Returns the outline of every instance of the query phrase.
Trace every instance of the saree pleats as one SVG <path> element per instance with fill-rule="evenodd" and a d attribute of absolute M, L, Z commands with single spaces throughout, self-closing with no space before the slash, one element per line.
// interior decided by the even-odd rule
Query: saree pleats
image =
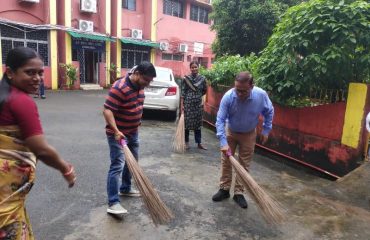
<path fill-rule="evenodd" d="M 20 140 L 20 130 L 15 126 L 0 126 L 0 239 L 19 240 L 32 240 L 34 239 L 29 219 L 25 207 L 25 202 L 26 196 L 32 186 L 35 176 L 36 157 L 24 146 Z"/>

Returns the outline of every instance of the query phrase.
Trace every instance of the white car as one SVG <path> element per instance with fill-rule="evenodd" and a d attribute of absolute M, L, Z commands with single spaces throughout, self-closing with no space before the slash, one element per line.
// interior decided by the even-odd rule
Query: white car
<path fill-rule="evenodd" d="M 160 110 L 168 112 L 170 118 L 175 120 L 177 117 L 177 113 L 179 108 L 180 98 L 180 89 L 175 80 L 172 70 L 168 68 L 160 67 L 155 67 L 156 71 L 157 77 L 153 79 L 149 86 L 144 89 L 145 94 L 144 109 Z"/>

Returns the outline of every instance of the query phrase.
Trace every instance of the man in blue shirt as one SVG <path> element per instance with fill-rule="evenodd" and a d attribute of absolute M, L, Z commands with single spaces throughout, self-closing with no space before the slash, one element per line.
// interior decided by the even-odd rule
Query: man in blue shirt
<path fill-rule="evenodd" d="M 216 121 L 217 135 L 220 141 L 220 149 L 222 153 L 221 161 L 222 165 L 219 191 L 212 197 L 213 201 L 218 202 L 230 197 L 229 191 L 231 186 L 232 178 L 232 166 L 226 155 L 228 151 L 234 156 L 237 146 L 239 147 L 239 155 L 238 160 L 245 169 L 248 170 L 254 151 L 256 140 L 256 127 L 258 123 L 260 114 L 264 117 L 263 128 L 261 135 L 261 141 L 263 145 L 268 139 L 268 135 L 272 128 L 272 121 L 274 113 L 274 108 L 266 92 L 262 89 L 254 86 L 252 75 L 248 72 L 240 72 L 235 79 L 235 87 L 226 92 L 221 101 Z M 244 190 L 238 175 L 237 175 L 233 199 L 241 208 L 247 208 L 248 205 L 243 195 Z"/>

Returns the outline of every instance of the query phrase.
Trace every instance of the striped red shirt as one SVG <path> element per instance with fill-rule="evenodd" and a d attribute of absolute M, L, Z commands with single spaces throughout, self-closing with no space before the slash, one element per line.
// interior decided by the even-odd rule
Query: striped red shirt
<path fill-rule="evenodd" d="M 112 111 L 118 128 L 123 134 L 128 135 L 134 133 L 138 130 L 138 126 L 141 124 L 141 120 L 143 111 L 143 105 L 145 96 L 144 94 L 144 90 L 134 85 L 128 77 L 121 79 L 116 81 L 111 88 L 105 102 L 104 107 Z M 106 124 L 106 133 L 111 136 L 114 132 L 110 126 Z"/>

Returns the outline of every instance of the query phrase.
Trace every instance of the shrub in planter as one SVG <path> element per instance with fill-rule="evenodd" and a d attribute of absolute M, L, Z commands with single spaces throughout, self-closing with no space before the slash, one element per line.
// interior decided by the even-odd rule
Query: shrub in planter
<path fill-rule="evenodd" d="M 211 69 L 207 69 L 203 68 L 200 69 L 200 74 L 204 75 L 208 81 L 211 86 L 216 90 L 220 91 L 224 91 L 234 85 L 235 78 L 238 73 L 244 71 L 250 71 L 253 75 L 254 69 L 254 63 L 257 58 L 253 53 L 251 55 L 243 57 L 239 55 L 229 56 L 224 56 L 217 59 L 214 63 Z"/>
<path fill-rule="evenodd" d="M 68 88 L 72 88 L 74 86 L 75 82 L 77 79 L 77 74 L 78 68 L 74 66 L 72 65 L 74 64 L 67 64 L 61 63 L 60 66 L 65 69 L 66 83 L 66 84 Z"/>

